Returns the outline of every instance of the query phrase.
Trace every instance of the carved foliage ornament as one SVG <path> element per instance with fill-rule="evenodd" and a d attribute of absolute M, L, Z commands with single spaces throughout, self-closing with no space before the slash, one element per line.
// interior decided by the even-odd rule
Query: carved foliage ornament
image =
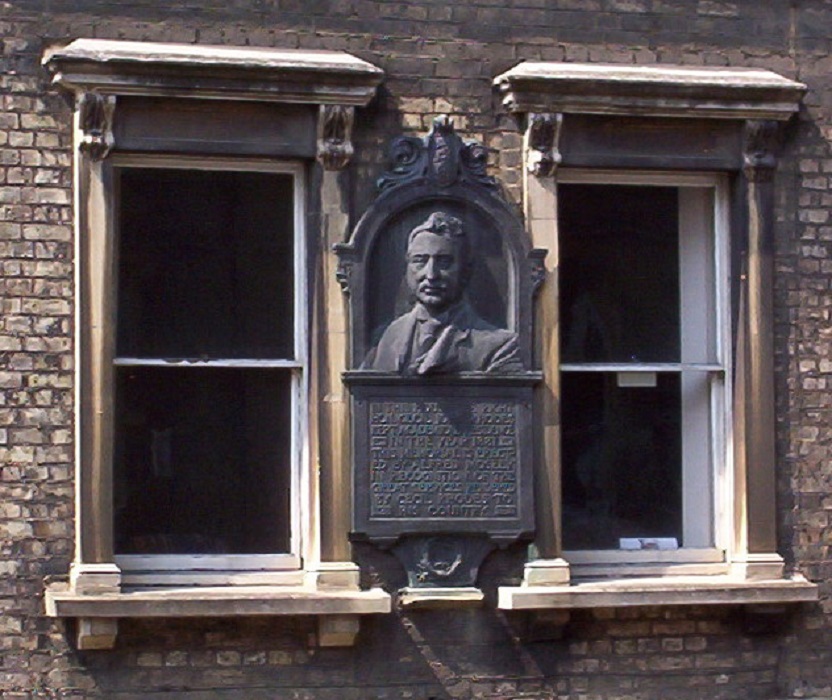
<path fill-rule="evenodd" d="M 396 139 L 391 143 L 390 158 L 393 167 L 379 179 L 378 186 L 381 191 L 404 184 L 411 184 L 421 179 L 425 179 L 442 188 L 451 186 L 461 181 L 491 187 L 497 186 L 495 180 L 487 174 L 488 151 L 481 143 L 474 141 L 464 141 L 455 133 L 453 119 L 444 114 L 435 119 L 430 133 L 424 138 L 404 136 Z"/>
<path fill-rule="evenodd" d="M 319 112 L 317 142 L 317 158 L 325 170 L 340 170 L 346 167 L 354 152 L 352 141 L 352 132 L 354 121 L 354 107 L 339 105 L 320 105 Z"/>
<path fill-rule="evenodd" d="M 112 131 L 112 124 L 116 98 L 112 95 L 104 95 L 94 92 L 84 92 L 79 98 L 77 109 L 81 134 L 79 149 L 94 160 L 100 160 L 106 157 L 114 145 L 114 139 Z"/>
<path fill-rule="evenodd" d="M 526 135 L 527 153 L 527 167 L 528 171 L 538 177 L 553 176 L 562 159 L 558 146 L 563 119 L 563 114 L 541 113 L 529 113 L 528 118 L 528 123 Z"/>
<path fill-rule="evenodd" d="M 408 585 L 413 588 L 460 587 L 471 587 L 476 585 L 477 573 L 485 557 L 494 548 L 485 537 L 440 535 L 438 536 L 414 537 L 403 538 L 393 549 L 394 554 L 399 558 L 408 573 Z"/>

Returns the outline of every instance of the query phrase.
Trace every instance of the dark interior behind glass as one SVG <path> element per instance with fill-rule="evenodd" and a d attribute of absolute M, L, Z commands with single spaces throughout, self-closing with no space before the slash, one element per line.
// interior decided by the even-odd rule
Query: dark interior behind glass
<path fill-rule="evenodd" d="M 216 368 L 119 367 L 117 373 L 115 524 L 117 553 L 161 554 L 166 553 L 234 554 L 289 552 L 291 413 L 289 372 L 257 369 Z"/>
<path fill-rule="evenodd" d="M 564 185 L 559 187 L 561 350 L 563 364 L 680 362 L 680 289 L 678 216 L 678 194 L 676 188 L 596 185 Z M 682 546 L 682 472 L 680 375 L 676 372 L 662 372 L 644 377 L 648 386 L 628 387 L 615 371 L 584 371 L 576 366 L 562 373 L 561 415 L 562 425 L 563 537 L 566 549 L 618 549 L 620 538 L 675 537 Z"/>
<path fill-rule="evenodd" d="M 197 362 L 167 366 L 117 365 L 115 381 L 114 526 L 117 553 L 247 554 L 288 552 L 290 545 L 290 493 L 292 413 L 292 369 L 275 367 L 206 366 L 200 362 L 241 359 L 274 360 L 292 358 L 294 345 L 293 177 L 286 174 L 142 168 L 121 170 L 117 356 L 149 361 L 186 358 Z"/>
<path fill-rule="evenodd" d="M 562 432 L 563 540 L 565 549 L 619 549 L 619 538 L 675 537 L 682 546 L 680 374 L 675 373 L 658 374 L 656 387 L 618 387 L 616 372 L 570 372 L 562 374 Z"/>
<path fill-rule="evenodd" d="M 292 358 L 293 354 L 293 178 L 289 174 L 142 168 L 122 170 L 120 188 L 118 318 L 117 355 L 135 357 L 200 358 Z"/>
<path fill-rule="evenodd" d="M 675 188 L 604 185 L 567 185 L 559 185 L 559 228 L 561 359 L 564 363 L 601 362 L 680 362 L 680 324 L 678 194 Z"/>

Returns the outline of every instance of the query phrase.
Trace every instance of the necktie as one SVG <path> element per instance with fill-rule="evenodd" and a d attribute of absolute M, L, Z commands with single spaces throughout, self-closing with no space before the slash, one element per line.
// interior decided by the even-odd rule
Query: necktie
<path fill-rule="evenodd" d="M 438 319 L 430 318 L 420 322 L 418 345 L 418 355 L 424 355 L 435 343 L 439 335 L 443 325 Z"/>

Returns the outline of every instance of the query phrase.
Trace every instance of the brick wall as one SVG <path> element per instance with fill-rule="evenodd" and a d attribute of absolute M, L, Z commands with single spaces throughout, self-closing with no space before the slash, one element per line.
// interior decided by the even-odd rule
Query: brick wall
<path fill-rule="evenodd" d="M 163 698 L 216 699 L 523 698 L 576 700 L 747 699 L 782 697 L 832 697 L 832 557 L 830 553 L 832 414 L 830 388 L 832 329 L 832 196 L 828 192 L 832 166 L 832 62 L 828 32 L 832 10 L 823 0 L 783 0 L 497 0 L 390 2 L 373 0 L 196 0 L 186 3 L 16 0 L 0 3 L 0 251 L 3 293 L 0 329 L 0 687 L 3 698 Z M 493 148 L 496 173 L 516 197 L 520 181 L 520 138 L 491 91 L 491 78 L 523 59 L 657 64 L 674 63 L 764 67 L 807 82 L 810 89 L 778 174 L 777 311 L 778 466 L 781 553 L 821 586 L 821 602 L 784 619 L 776 630 L 751 635 L 740 609 L 699 608 L 577 612 L 559 640 L 555 628 L 539 622 L 536 643 L 520 642 L 518 622 L 492 610 L 397 614 L 365 622 L 359 644 L 351 650 L 321 650 L 307 645 L 313 622 L 305 619 L 273 620 L 123 621 L 116 651 L 77 653 L 68 645 L 64 624 L 42 617 L 43 577 L 66 573 L 73 552 L 73 425 L 71 110 L 38 65 L 45 44 L 83 37 L 347 50 L 383 68 L 387 76 L 379 99 L 360 116 L 356 140 L 354 215 L 360 214 L 374 197 L 371 184 L 383 167 L 383 148 L 392 134 L 423 133 L 437 113 L 452 113 L 460 130 Z M 517 552 L 490 566 L 493 571 L 516 571 Z M 376 562 L 377 575 L 395 585 L 397 573 L 383 561 Z"/>
<path fill-rule="evenodd" d="M 782 209 L 778 240 L 777 310 L 779 479 L 781 552 L 794 561 L 807 577 L 820 584 L 821 602 L 807 610 L 784 639 L 780 683 L 784 696 L 832 696 L 832 657 L 829 640 L 832 571 L 830 559 L 832 492 L 830 407 L 830 292 L 832 225 L 830 214 L 829 175 L 832 171 L 831 148 L 832 95 L 829 81 L 830 41 L 820 26 L 824 6 L 819 3 L 807 3 L 794 18 L 795 32 L 794 47 L 800 79 L 809 86 L 800 121 L 796 126 L 780 195 Z"/>

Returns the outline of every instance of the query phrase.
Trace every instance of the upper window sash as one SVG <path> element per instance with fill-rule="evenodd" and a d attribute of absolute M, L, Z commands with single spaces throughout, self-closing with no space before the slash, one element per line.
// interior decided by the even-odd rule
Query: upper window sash
<path fill-rule="evenodd" d="M 560 365 L 561 371 L 574 371 L 579 367 L 584 371 L 692 371 L 725 372 L 730 354 L 730 310 L 729 269 L 730 235 L 729 183 L 727 175 L 720 173 L 663 171 L 651 171 L 639 172 L 619 170 L 564 168 L 558 171 L 558 184 L 634 185 L 638 186 L 675 187 L 681 190 L 694 189 L 712 192 L 709 203 L 682 197 L 680 226 L 709 226 L 712 231 L 713 243 L 710 253 L 703 262 L 712 268 L 707 274 L 712 275 L 710 294 L 714 305 L 713 334 L 711 356 L 682 356 L 678 363 L 655 362 L 611 363 L 583 363 L 567 362 Z M 692 277 L 687 286 L 699 284 L 696 277 Z M 696 221 L 702 215 L 709 218 L 708 222 Z M 703 272 L 690 270 L 688 276 Z M 707 323 L 709 319 L 702 319 L 702 323 Z"/>
<path fill-rule="evenodd" d="M 304 367 L 308 361 L 307 310 L 307 296 L 305 292 L 306 268 L 305 204 L 306 200 L 305 169 L 301 162 L 268 160 L 204 158 L 189 156 L 167 156 L 114 153 L 111 157 L 113 168 L 145 168 L 272 173 L 285 173 L 293 176 L 293 219 L 294 241 L 293 249 L 294 295 L 294 357 L 287 359 L 262 359 L 248 358 L 220 359 L 203 363 L 178 360 L 177 364 L 192 366 L 202 365 L 243 366 Z M 138 364 L 153 364 L 153 359 L 161 360 L 169 366 L 168 360 L 177 358 L 135 358 L 127 356 L 116 356 L 113 361 L 119 365 Z"/>

